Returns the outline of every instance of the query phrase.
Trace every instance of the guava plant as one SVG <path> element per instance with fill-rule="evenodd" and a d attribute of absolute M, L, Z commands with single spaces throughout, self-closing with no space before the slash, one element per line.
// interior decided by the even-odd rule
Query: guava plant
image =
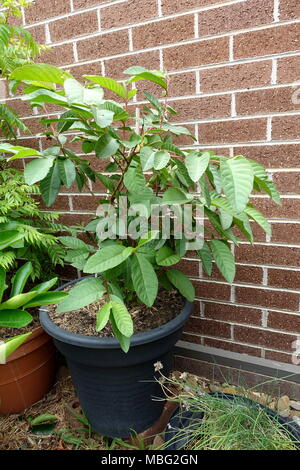
<path fill-rule="evenodd" d="M 27 156 L 35 157 L 25 167 L 25 178 L 28 184 L 39 183 L 42 196 L 48 207 L 54 202 L 62 185 L 69 187 L 75 182 L 80 192 L 87 180 L 100 181 L 106 189 L 106 195 L 99 199 L 98 216 L 85 229 L 90 233 L 95 231 L 98 247 L 90 245 L 76 238 L 62 237 L 61 242 L 70 249 L 66 260 L 85 273 L 101 275 L 101 277 L 86 278 L 71 289 L 69 297 L 58 306 L 58 313 L 77 309 L 102 298 L 104 302 L 97 315 L 96 329 L 100 332 L 110 320 L 114 333 L 124 351 L 128 351 L 134 326 L 126 305 L 137 301 L 150 307 L 154 304 L 160 287 L 164 289 L 176 288 L 190 302 L 196 294 L 189 278 L 176 266 L 191 246 L 198 255 L 207 274 L 212 274 L 213 261 L 229 283 L 233 282 L 235 275 L 235 262 L 230 246 L 239 244 L 238 232 L 249 241 L 253 242 L 251 220 L 260 225 L 266 233 L 271 234 L 271 228 L 266 218 L 252 205 L 250 197 L 253 190 L 264 192 L 280 205 L 279 194 L 262 165 L 243 156 L 228 157 L 217 155 L 212 151 L 201 151 L 187 128 L 175 124 L 172 119 L 177 112 L 168 104 L 168 85 L 166 75 L 159 71 L 133 67 L 126 70 L 124 80 L 119 82 L 107 77 L 86 75 L 84 85 L 62 70 L 48 65 L 39 64 L 20 67 L 10 78 L 27 83 L 23 99 L 30 102 L 33 107 L 41 107 L 46 114 L 49 103 L 62 109 L 60 117 L 42 119 L 46 127 L 45 135 L 54 144 L 42 152 L 23 148 L 6 146 L 2 150 L 13 154 L 12 159 Z M 205 224 L 204 237 L 195 239 L 199 247 L 190 244 L 190 237 L 178 235 L 178 227 L 173 226 L 167 237 L 163 232 L 160 215 L 154 231 L 152 224 L 153 207 L 176 208 L 180 214 L 188 207 L 192 218 L 192 230 L 197 224 L 197 211 L 200 210 Z M 138 228 L 134 215 L 141 209 L 143 221 L 138 222 L 142 227 L 134 237 L 122 222 L 120 197 L 126 198 L 128 221 Z M 146 79 L 162 89 L 162 95 L 157 97 L 147 91 L 143 92 L 142 104 L 135 104 L 136 85 Z M 191 149 L 181 150 L 174 139 L 183 134 L 191 138 Z M 81 142 L 84 158 L 77 156 L 69 146 L 72 141 Z M 95 171 L 90 160 L 94 153 L 105 167 L 103 172 Z M 104 88 L 115 95 L 115 99 L 105 99 Z M 112 224 L 106 234 L 100 228 L 112 220 Z"/>

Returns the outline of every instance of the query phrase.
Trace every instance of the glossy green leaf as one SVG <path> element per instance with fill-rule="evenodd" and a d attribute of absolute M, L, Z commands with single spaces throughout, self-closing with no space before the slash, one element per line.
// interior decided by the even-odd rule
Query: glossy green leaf
<path fill-rule="evenodd" d="M 63 84 L 65 80 L 71 76 L 69 73 L 54 66 L 46 64 L 28 64 L 14 70 L 10 77 L 12 80 L 23 81 L 30 81 L 51 82 L 59 84 Z"/>
<path fill-rule="evenodd" d="M 5 363 L 7 358 L 14 352 L 29 338 L 32 333 L 31 332 L 25 334 L 19 335 L 12 338 L 1 344 L 0 345 L 0 364 Z M 0 316 L 1 318 L 1 314 L 0 312 Z M 1 324 L 1 319 L 0 322 Z"/>
<path fill-rule="evenodd" d="M 65 160 L 58 160 L 58 169 L 60 178 L 62 182 L 67 188 L 71 187 L 74 182 L 76 178 L 76 169 L 74 164 L 71 160 L 67 159 L 63 159 Z"/>
<path fill-rule="evenodd" d="M 30 292 L 34 291 L 40 293 L 46 292 L 50 289 L 57 283 L 58 279 L 58 277 L 56 277 L 48 281 L 46 281 L 33 287 L 30 291 Z"/>
<path fill-rule="evenodd" d="M 154 154 L 154 168 L 155 170 L 159 170 L 166 167 L 168 164 L 170 160 L 170 155 L 168 152 L 164 151 L 159 151 Z"/>
<path fill-rule="evenodd" d="M 99 139 L 96 144 L 95 150 L 96 152 L 96 156 L 99 158 L 108 158 L 114 155 L 115 155 L 119 148 L 119 142 L 108 134 L 106 134 L 99 138 Z"/>
<path fill-rule="evenodd" d="M 129 351 L 130 345 L 130 341 L 131 341 L 130 337 L 127 337 L 121 333 L 118 329 L 113 315 L 111 315 L 110 319 L 113 331 L 115 337 L 119 342 L 122 350 L 126 353 Z"/>
<path fill-rule="evenodd" d="M 170 247 L 166 246 L 162 246 L 158 251 L 156 255 L 156 261 L 158 265 L 163 266 L 170 266 L 176 264 L 180 261 L 181 257 L 173 251 Z"/>
<path fill-rule="evenodd" d="M 203 174 L 207 168 L 211 157 L 209 152 L 205 152 L 203 153 L 196 151 L 195 152 L 189 153 L 186 157 L 185 164 L 187 168 L 188 172 L 189 175 L 193 182 L 198 182 Z"/>
<path fill-rule="evenodd" d="M 24 234 L 16 230 L 1 230 L 0 233 L 0 250 L 2 250 L 10 246 L 14 243 L 24 238 Z"/>
<path fill-rule="evenodd" d="M 4 292 L 7 287 L 6 282 L 6 272 L 3 267 L 0 267 L 0 305 L 2 300 L 3 294 Z"/>
<path fill-rule="evenodd" d="M 54 158 L 47 157 L 49 158 L 37 158 L 31 161 L 25 165 L 24 174 L 25 180 L 28 185 L 32 185 L 39 181 L 43 180 L 46 177 L 54 163 Z"/>
<path fill-rule="evenodd" d="M 133 335 L 133 320 L 124 303 L 119 302 L 115 301 L 112 301 L 111 304 L 112 313 L 117 327 L 121 334 L 129 338 Z"/>
<path fill-rule="evenodd" d="M 10 296 L 13 297 L 23 292 L 23 290 L 27 281 L 29 277 L 32 273 L 33 271 L 33 267 L 31 262 L 26 262 L 23 266 L 19 268 L 15 274 L 12 279 L 12 287 L 11 291 Z"/>
<path fill-rule="evenodd" d="M 31 315 L 27 312 L 23 310 L 21 310 L 10 308 L 11 309 L 6 309 L 0 310 L 0 326 L 2 327 L 13 328 L 21 328 L 26 326 L 31 323 L 32 319 L 33 319 Z"/>
<path fill-rule="evenodd" d="M 208 242 L 204 242 L 202 249 L 198 250 L 198 254 L 200 258 L 204 271 L 210 276 L 211 276 L 212 272 L 212 262 L 213 260 L 211 252 L 208 244 L 206 243 Z"/>
<path fill-rule="evenodd" d="M 127 98 L 127 93 L 126 89 L 123 85 L 116 81 L 110 78 L 94 75 L 84 75 L 83 78 L 85 78 L 103 87 L 108 89 L 116 94 L 122 98 L 125 99 Z"/>
<path fill-rule="evenodd" d="M 96 124 L 101 128 L 105 128 L 113 123 L 114 119 L 114 112 L 109 110 L 101 109 L 94 107 L 92 110 L 95 120 Z"/>
<path fill-rule="evenodd" d="M 58 194 L 61 185 L 61 181 L 58 166 L 56 162 L 55 164 L 50 170 L 47 176 L 41 181 L 40 186 L 42 197 L 47 207 L 51 206 L 55 200 Z"/>
<path fill-rule="evenodd" d="M 271 225 L 261 212 L 254 208 L 247 206 L 246 210 L 245 208 L 245 213 L 250 217 L 259 225 L 260 225 L 267 234 L 270 235 L 272 234 L 272 230 Z"/>
<path fill-rule="evenodd" d="M 225 194 L 233 208 L 237 210 L 237 212 L 242 212 L 245 208 L 252 190 L 253 186 L 254 177 L 252 168 L 249 162 L 243 157 L 239 156 L 221 162 L 220 172 Z"/>
<path fill-rule="evenodd" d="M 68 293 L 66 292 L 60 292 L 57 291 L 53 292 L 47 292 L 39 293 L 35 298 L 24 305 L 24 308 L 31 308 L 39 306 L 43 306 L 50 305 L 62 302 L 62 301 L 68 297 Z"/>

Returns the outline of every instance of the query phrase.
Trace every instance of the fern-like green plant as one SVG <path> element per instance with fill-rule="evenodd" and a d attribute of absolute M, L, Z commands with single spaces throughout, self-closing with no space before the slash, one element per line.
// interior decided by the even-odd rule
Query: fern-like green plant
<path fill-rule="evenodd" d="M 21 17 L 21 8 L 26 8 L 33 2 L 29 0 L 0 0 L 0 7 L 5 8 L 0 14 L 0 78 L 8 79 L 13 70 L 21 66 L 29 63 L 47 47 L 36 43 L 29 31 L 19 26 L 11 26 L 9 23 L 12 16 Z M 0 104 L 0 134 L 7 139 L 16 139 L 16 130 L 18 129 L 23 132 L 28 130 L 24 123 L 20 119 L 13 109 L 5 104 Z M 11 91 L 14 91 L 19 83 L 12 81 L 10 84 Z"/>
<path fill-rule="evenodd" d="M 57 264 L 63 265 L 63 257 L 65 253 L 64 249 L 57 240 L 55 233 L 63 231 L 67 231 L 73 233 L 70 228 L 58 223 L 59 213 L 54 212 L 48 213 L 42 212 L 39 208 L 39 203 L 34 197 L 40 193 L 38 187 L 34 185 L 26 185 L 23 174 L 20 170 L 7 167 L 7 163 L 0 160 L 0 232 L 8 230 L 16 230 L 23 234 L 23 238 L 11 246 L 0 252 L 0 266 L 6 270 L 15 268 L 17 259 L 22 258 L 32 261 L 33 269 L 31 275 L 33 279 L 42 277 L 42 267 L 45 274 L 45 267 L 53 268 Z"/>

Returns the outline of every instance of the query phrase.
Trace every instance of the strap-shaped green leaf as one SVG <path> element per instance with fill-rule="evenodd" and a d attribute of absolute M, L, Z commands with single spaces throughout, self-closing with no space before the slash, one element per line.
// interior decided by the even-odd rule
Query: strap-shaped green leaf
<path fill-rule="evenodd" d="M 69 296 L 67 292 L 60 292 L 54 291 L 56 292 L 47 292 L 39 293 L 35 298 L 24 305 L 24 308 L 31 308 L 39 306 L 44 306 L 59 303 Z"/>
<path fill-rule="evenodd" d="M 33 319 L 31 315 L 27 312 L 25 310 L 11 309 L 3 309 L 5 310 L 0 310 L 0 326 L 2 327 L 13 328 L 21 328 L 26 326 L 31 323 L 32 319 Z"/>
<path fill-rule="evenodd" d="M 233 208 L 238 212 L 242 212 L 245 208 L 252 190 L 253 188 L 254 174 L 250 163 L 243 156 L 238 156 L 221 162 L 220 172 L 225 194 Z"/>
<path fill-rule="evenodd" d="M 0 305 L 2 300 L 3 294 L 4 292 L 7 287 L 6 282 L 6 270 L 5 272 L 4 268 L 0 267 Z"/>
<path fill-rule="evenodd" d="M 3 362 L 16 350 L 29 338 L 32 333 L 30 333 L 32 332 L 21 335 L 19 335 L 9 339 L 5 342 L 1 344 L 0 345 L 0 365 L 2 362 L 3 358 Z"/>
<path fill-rule="evenodd" d="M 119 342 L 122 350 L 126 353 L 129 351 L 131 338 L 129 337 L 127 337 L 120 332 L 117 326 L 113 315 L 111 315 L 110 318 L 111 323 L 113 331 L 115 337 Z"/>
<path fill-rule="evenodd" d="M 108 246 L 100 250 L 92 256 L 88 260 L 84 268 L 84 272 L 93 274 L 96 273 L 101 273 L 106 271 L 120 264 L 128 258 L 133 252 L 133 248 L 129 247 L 125 248 L 121 245 L 116 245 L 112 246 Z"/>
<path fill-rule="evenodd" d="M 37 285 L 29 291 L 34 291 L 40 293 L 46 292 L 56 284 L 58 280 L 58 276 L 54 278 Z"/>
<path fill-rule="evenodd" d="M 235 267 L 235 262 L 234 257 L 230 249 L 227 244 L 220 240 L 214 240 L 210 242 L 212 253 L 218 268 L 224 277 L 228 281 L 226 282 L 232 283 L 235 277 L 236 268 Z"/>
<path fill-rule="evenodd" d="M 23 293 L 17 295 L 12 297 L 0 305 L 0 311 L 6 309 L 18 309 L 18 308 L 23 306 L 31 300 L 38 295 L 38 293 L 34 291 L 33 292 Z"/>
<path fill-rule="evenodd" d="M 21 81 L 32 81 L 51 82 L 59 84 L 63 84 L 66 79 L 72 77 L 69 73 L 57 67 L 51 65 L 45 64 L 27 64 L 14 70 L 10 78 L 14 80 Z"/>
<path fill-rule="evenodd" d="M 195 290 L 193 285 L 189 278 L 183 273 L 180 271 L 176 269 L 171 269 L 167 271 L 167 276 L 169 280 L 187 300 L 191 302 L 194 301 L 195 297 Z"/>
<path fill-rule="evenodd" d="M 116 301 L 112 301 L 111 304 L 112 313 L 117 327 L 121 334 L 129 338 L 133 335 L 133 320 L 124 303 L 118 302 Z"/>
<path fill-rule="evenodd" d="M 158 288 L 158 281 L 157 276 L 153 268 L 152 264 L 148 261 L 146 257 L 139 253 L 135 253 L 137 254 L 132 258 L 131 267 L 131 275 L 133 283 L 134 288 L 139 298 L 142 302 L 148 306 L 152 306 L 157 296 Z"/>
<path fill-rule="evenodd" d="M 32 263 L 30 262 L 26 262 L 22 267 L 18 269 L 12 280 L 12 282 L 11 297 L 15 296 L 23 292 L 23 290 L 27 281 L 33 270 Z"/>

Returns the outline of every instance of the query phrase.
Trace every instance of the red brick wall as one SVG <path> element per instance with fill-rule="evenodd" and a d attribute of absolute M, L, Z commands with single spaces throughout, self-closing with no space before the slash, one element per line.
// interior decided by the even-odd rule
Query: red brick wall
<path fill-rule="evenodd" d="M 279 187 L 283 198 L 282 208 L 271 204 L 265 196 L 255 196 L 252 201 L 268 213 L 273 229 L 273 237 L 267 237 L 256 228 L 256 243 L 252 246 L 245 242 L 235 251 L 238 264 L 236 280 L 233 285 L 227 285 L 215 269 L 212 280 L 203 275 L 199 260 L 183 261 L 184 270 L 194 279 L 197 293 L 197 310 L 186 328 L 184 340 L 290 363 L 293 342 L 300 333 L 299 295 L 300 291 L 300 168 L 299 161 L 300 139 L 300 105 L 292 102 L 295 81 L 300 80 L 300 0 L 37 0 L 35 7 L 25 12 L 22 22 L 41 40 L 53 47 L 43 56 L 42 61 L 62 66 L 79 77 L 83 74 L 97 73 L 120 78 L 125 67 L 137 64 L 152 68 L 166 69 L 170 72 L 172 105 L 181 111 L 180 122 L 188 125 L 194 132 L 201 148 L 214 148 L 226 155 L 244 154 L 264 164 Z M 74 190 L 68 190 L 59 197 L 56 207 L 65 211 L 65 222 L 86 221 L 96 202 L 88 193 L 80 195 Z M 31 116 L 26 105 L 12 100 L 34 132 L 41 130 L 38 119 Z M 22 136 L 27 144 L 44 147 L 46 141 L 30 136 Z M 103 189 L 99 186 L 92 189 L 98 194 Z"/>

